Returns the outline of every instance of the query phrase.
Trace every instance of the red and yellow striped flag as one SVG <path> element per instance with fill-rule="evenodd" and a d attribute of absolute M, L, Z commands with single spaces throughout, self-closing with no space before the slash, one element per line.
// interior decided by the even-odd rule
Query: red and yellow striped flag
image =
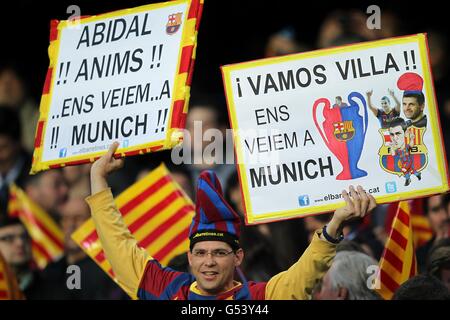
<path fill-rule="evenodd" d="M 24 299 L 24 297 L 18 286 L 15 276 L 9 268 L 0 252 L 0 300 L 20 300 Z"/>
<path fill-rule="evenodd" d="M 128 188 L 115 199 L 117 206 L 120 211 L 127 226 L 138 242 L 141 247 L 146 249 L 152 257 L 159 261 L 162 265 L 166 265 L 173 257 L 187 251 L 189 247 L 188 231 L 195 211 L 193 203 L 172 178 L 165 165 L 161 165 L 146 176 Z M 73 240 L 106 272 L 115 280 L 113 271 L 105 256 L 93 223 L 92 217 L 71 235 Z"/>
<path fill-rule="evenodd" d="M 427 218 L 424 214 L 425 209 L 424 206 L 424 198 L 418 198 L 411 200 L 410 204 L 411 210 L 410 214 L 413 233 L 414 243 L 415 248 L 418 248 L 423 245 L 431 239 L 433 235 L 433 232 Z M 386 231 L 389 233 L 392 227 L 392 222 L 395 216 L 398 209 L 398 202 L 395 202 L 388 205 L 388 211 L 386 221 Z"/>
<path fill-rule="evenodd" d="M 417 270 L 414 247 L 412 224 L 411 213 L 411 209 L 407 201 L 400 201 L 396 215 L 393 221 L 391 231 L 385 245 L 384 252 L 380 261 L 380 271 L 378 279 L 379 281 L 377 288 L 379 294 L 385 299 L 391 299 L 394 293 L 401 284 L 410 278 L 416 275 Z"/>
<path fill-rule="evenodd" d="M 63 234 L 60 228 L 52 218 L 41 208 L 28 197 L 25 192 L 15 185 L 10 185 L 10 194 L 8 206 L 8 212 L 10 216 L 17 217 L 21 220 L 30 236 L 32 243 L 32 250 L 33 258 L 39 268 L 43 269 L 49 262 L 54 261 L 63 254 L 64 245 Z"/>

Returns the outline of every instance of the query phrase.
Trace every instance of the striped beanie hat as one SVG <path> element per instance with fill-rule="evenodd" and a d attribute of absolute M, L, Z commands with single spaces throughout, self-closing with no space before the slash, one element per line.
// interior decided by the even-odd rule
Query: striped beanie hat
<path fill-rule="evenodd" d="M 240 248 L 239 240 L 240 232 L 240 217 L 223 198 L 221 185 L 216 175 L 213 171 L 208 170 L 201 173 L 198 180 L 196 204 L 196 212 L 191 224 L 189 234 L 191 251 L 195 243 L 202 241 L 221 241 L 225 242 L 231 246 L 234 251 Z"/>

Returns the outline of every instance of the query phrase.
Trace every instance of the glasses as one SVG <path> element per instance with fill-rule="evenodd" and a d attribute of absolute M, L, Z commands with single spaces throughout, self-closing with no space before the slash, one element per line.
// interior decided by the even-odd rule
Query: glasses
<path fill-rule="evenodd" d="M 229 251 L 229 252 L 223 249 L 218 249 L 210 251 L 198 249 L 199 250 L 194 250 L 192 253 L 195 257 L 202 258 L 206 257 L 210 253 L 212 257 L 217 258 L 223 258 L 235 252 L 233 250 Z"/>
<path fill-rule="evenodd" d="M 28 234 L 24 233 L 26 234 L 19 234 L 17 235 L 13 234 L 9 234 L 2 236 L 0 236 L 0 242 L 5 242 L 11 244 L 16 240 L 14 239 L 19 239 L 25 242 L 29 240 L 30 239 Z"/>

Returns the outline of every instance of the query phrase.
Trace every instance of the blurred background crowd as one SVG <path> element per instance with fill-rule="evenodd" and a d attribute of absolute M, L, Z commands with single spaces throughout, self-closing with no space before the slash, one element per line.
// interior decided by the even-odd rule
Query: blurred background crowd
<path fill-rule="evenodd" d="M 47 3 L 17 0 L 7 5 L 2 4 L 3 17 L 0 22 L 2 44 L 0 59 L 0 252 L 16 274 L 20 287 L 28 299 L 127 299 L 126 295 L 109 278 L 69 237 L 91 215 L 84 199 L 90 194 L 89 177 L 90 165 L 69 167 L 59 170 L 49 170 L 30 177 L 29 172 L 36 125 L 39 115 L 39 102 L 48 63 L 47 50 L 50 19 L 67 19 L 66 8 L 73 3 L 62 1 Z M 194 121 L 202 121 L 203 130 L 216 128 L 224 132 L 229 126 L 220 71 L 221 65 L 354 43 L 422 32 L 428 32 L 429 48 L 445 148 L 450 151 L 450 81 L 448 35 L 445 12 L 441 4 L 422 3 L 419 7 L 400 2 L 376 3 L 381 9 L 381 29 L 369 30 L 366 25 L 367 8 L 371 3 L 358 2 L 308 3 L 206 0 L 198 40 L 197 56 L 186 129 L 193 132 Z M 346 240 L 340 245 L 338 255 L 322 283 L 318 285 L 314 297 L 331 299 L 338 298 L 359 299 L 379 299 L 365 284 L 368 277 L 367 266 L 378 264 L 397 204 L 380 205 L 369 218 L 345 227 Z M 242 245 L 246 254 L 243 269 L 246 278 L 257 281 L 266 281 L 296 262 L 307 246 L 314 231 L 326 224 L 331 215 L 325 214 L 316 216 L 253 226 L 243 226 Z M 450 289 L 450 243 L 449 232 L 450 196 L 444 194 L 413 201 L 413 212 L 424 221 L 417 229 L 416 251 L 419 270 L 422 276 L 417 281 L 427 283 L 429 292 L 436 292 L 443 285 Z M 227 201 L 243 216 L 243 206 L 237 173 L 234 164 L 210 164 L 207 158 L 197 164 L 173 165 L 169 151 L 127 158 L 124 169 L 112 175 L 109 182 L 116 196 L 150 170 L 164 161 L 175 178 L 190 197 L 195 200 L 195 182 L 201 170 L 214 169 L 222 181 Z M 61 227 L 64 234 L 64 256 L 41 270 L 31 264 L 30 238 L 20 220 L 7 217 L 8 187 L 13 182 L 23 188 L 28 196 L 53 217 Z M 153 1 L 78 1 L 83 16 L 150 3 Z M 67 277 L 66 268 L 75 263 L 82 269 L 82 290 L 69 290 L 66 285 Z M 173 269 L 188 270 L 186 257 L 182 255 L 170 262 Z M 193 148 L 205 148 L 206 142 L 192 143 Z M 346 288 L 344 294 L 338 288 Z"/>

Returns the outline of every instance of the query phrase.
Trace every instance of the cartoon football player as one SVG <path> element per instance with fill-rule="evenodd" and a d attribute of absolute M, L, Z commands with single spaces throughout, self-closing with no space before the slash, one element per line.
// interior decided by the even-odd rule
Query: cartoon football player
<path fill-rule="evenodd" d="M 397 155 L 398 159 L 397 164 L 405 178 L 405 186 L 408 186 L 411 182 L 411 174 L 414 174 L 418 180 L 421 180 L 421 173 L 415 170 L 413 156 L 411 153 L 415 136 L 412 130 L 408 130 L 406 122 L 401 118 L 396 118 L 390 122 L 389 129 L 389 133 L 391 138 L 391 142 L 386 143 L 390 147 L 391 155 L 395 158 Z M 406 143 L 406 136 L 409 135 L 409 143 Z"/>

